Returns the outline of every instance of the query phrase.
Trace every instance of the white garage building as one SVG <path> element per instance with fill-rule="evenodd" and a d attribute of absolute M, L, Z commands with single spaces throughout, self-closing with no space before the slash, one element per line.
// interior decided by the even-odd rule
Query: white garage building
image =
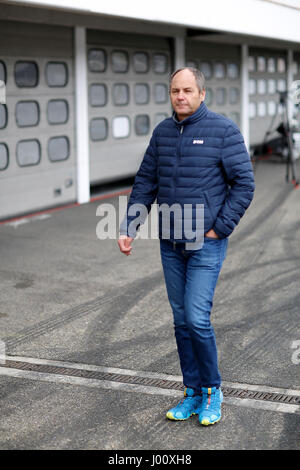
<path fill-rule="evenodd" d="M 90 0 L 34 1 L 0 1 L 0 220 L 26 213 L 71 202 L 88 203 L 92 185 L 127 177 L 135 174 L 152 131 L 156 124 L 171 113 L 168 97 L 168 84 L 170 73 L 179 66 L 190 65 L 199 67 L 205 74 L 207 87 L 206 102 L 209 108 L 227 116 L 239 125 L 248 146 L 261 142 L 271 122 L 275 125 L 281 121 L 278 91 L 291 90 L 293 81 L 300 80 L 300 0 L 260 0 L 160 1 L 144 2 L 112 0 L 105 2 Z M 299 119 L 298 110 L 291 98 L 288 102 L 290 116 Z"/>

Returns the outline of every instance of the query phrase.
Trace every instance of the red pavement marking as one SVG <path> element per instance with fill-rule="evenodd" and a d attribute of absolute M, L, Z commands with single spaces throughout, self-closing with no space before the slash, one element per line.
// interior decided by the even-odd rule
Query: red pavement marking
<path fill-rule="evenodd" d="M 32 213 L 21 216 L 16 217 L 7 219 L 0 221 L 0 225 L 1 225 L 13 222 L 21 219 L 34 217 L 39 215 L 46 214 L 75 207 L 82 205 L 78 203 L 72 203 L 65 205 L 61 206 L 52 208 L 45 210 Z M 90 199 L 89 203 L 118 196 L 121 195 L 129 194 L 131 192 L 131 188 L 129 189 L 120 191 L 103 195 L 94 197 Z"/>

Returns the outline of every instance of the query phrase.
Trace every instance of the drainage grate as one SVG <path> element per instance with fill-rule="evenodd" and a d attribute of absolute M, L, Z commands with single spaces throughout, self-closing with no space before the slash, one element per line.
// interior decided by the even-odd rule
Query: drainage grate
<path fill-rule="evenodd" d="M 8 360 L 2 366 L 15 369 L 45 373 L 55 374 L 99 380 L 105 380 L 138 385 L 142 385 L 175 390 L 183 390 L 183 386 L 182 383 L 173 381 L 137 376 L 132 376 L 121 374 L 97 371 L 92 371 L 81 369 L 76 369 L 49 365 L 26 363 L 28 362 L 12 361 Z"/>
<path fill-rule="evenodd" d="M 135 376 L 114 373 L 62 367 L 54 365 L 35 364 L 27 362 L 8 360 L 0 366 L 15 369 L 51 374 L 55 374 L 98 380 L 104 380 L 137 385 L 142 385 L 174 390 L 183 390 L 182 382 L 157 378 L 151 378 L 134 375 Z M 233 397 L 243 399 L 250 399 L 268 401 L 293 405 L 300 405 L 300 396 L 289 395 L 271 392 L 264 392 L 257 390 L 252 390 L 229 387 L 222 387 L 222 391 L 225 397 Z"/>
<path fill-rule="evenodd" d="M 234 397 L 244 399 L 253 399 L 258 400 L 269 401 L 279 403 L 283 403 L 296 405 L 300 405 L 300 396 L 296 396 L 284 394 L 277 393 L 263 392 L 244 389 L 238 389 L 227 387 L 222 387 L 222 391 L 225 397 Z"/>

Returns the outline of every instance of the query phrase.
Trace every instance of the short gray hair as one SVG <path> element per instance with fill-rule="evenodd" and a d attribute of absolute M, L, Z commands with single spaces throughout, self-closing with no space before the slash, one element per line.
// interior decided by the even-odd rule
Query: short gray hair
<path fill-rule="evenodd" d="M 199 91 L 202 92 L 205 88 L 205 78 L 203 73 L 199 70 L 195 68 L 191 67 L 182 67 L 173 72 L 170 78 L 169 85 L 170 90 L 171 88 L 171 84 L 173 79 L 176 74 L 184 70 L 188 70 L 194 75 Z"/>

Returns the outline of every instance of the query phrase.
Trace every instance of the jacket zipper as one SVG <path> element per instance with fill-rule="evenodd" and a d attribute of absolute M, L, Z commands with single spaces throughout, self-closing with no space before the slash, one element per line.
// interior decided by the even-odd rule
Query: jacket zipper
<path fill-rule="evenodd" d="M 177 147 L 176 162 L 175 167 L 175 171 L 174 190 L 174 202 L 176 202 L 176 193 L 177 179 L 178 165 L 181 155 L 181 145 L 182 137 L 184 126 L 181 126 L 180 131 L 179 139 Z"/>

